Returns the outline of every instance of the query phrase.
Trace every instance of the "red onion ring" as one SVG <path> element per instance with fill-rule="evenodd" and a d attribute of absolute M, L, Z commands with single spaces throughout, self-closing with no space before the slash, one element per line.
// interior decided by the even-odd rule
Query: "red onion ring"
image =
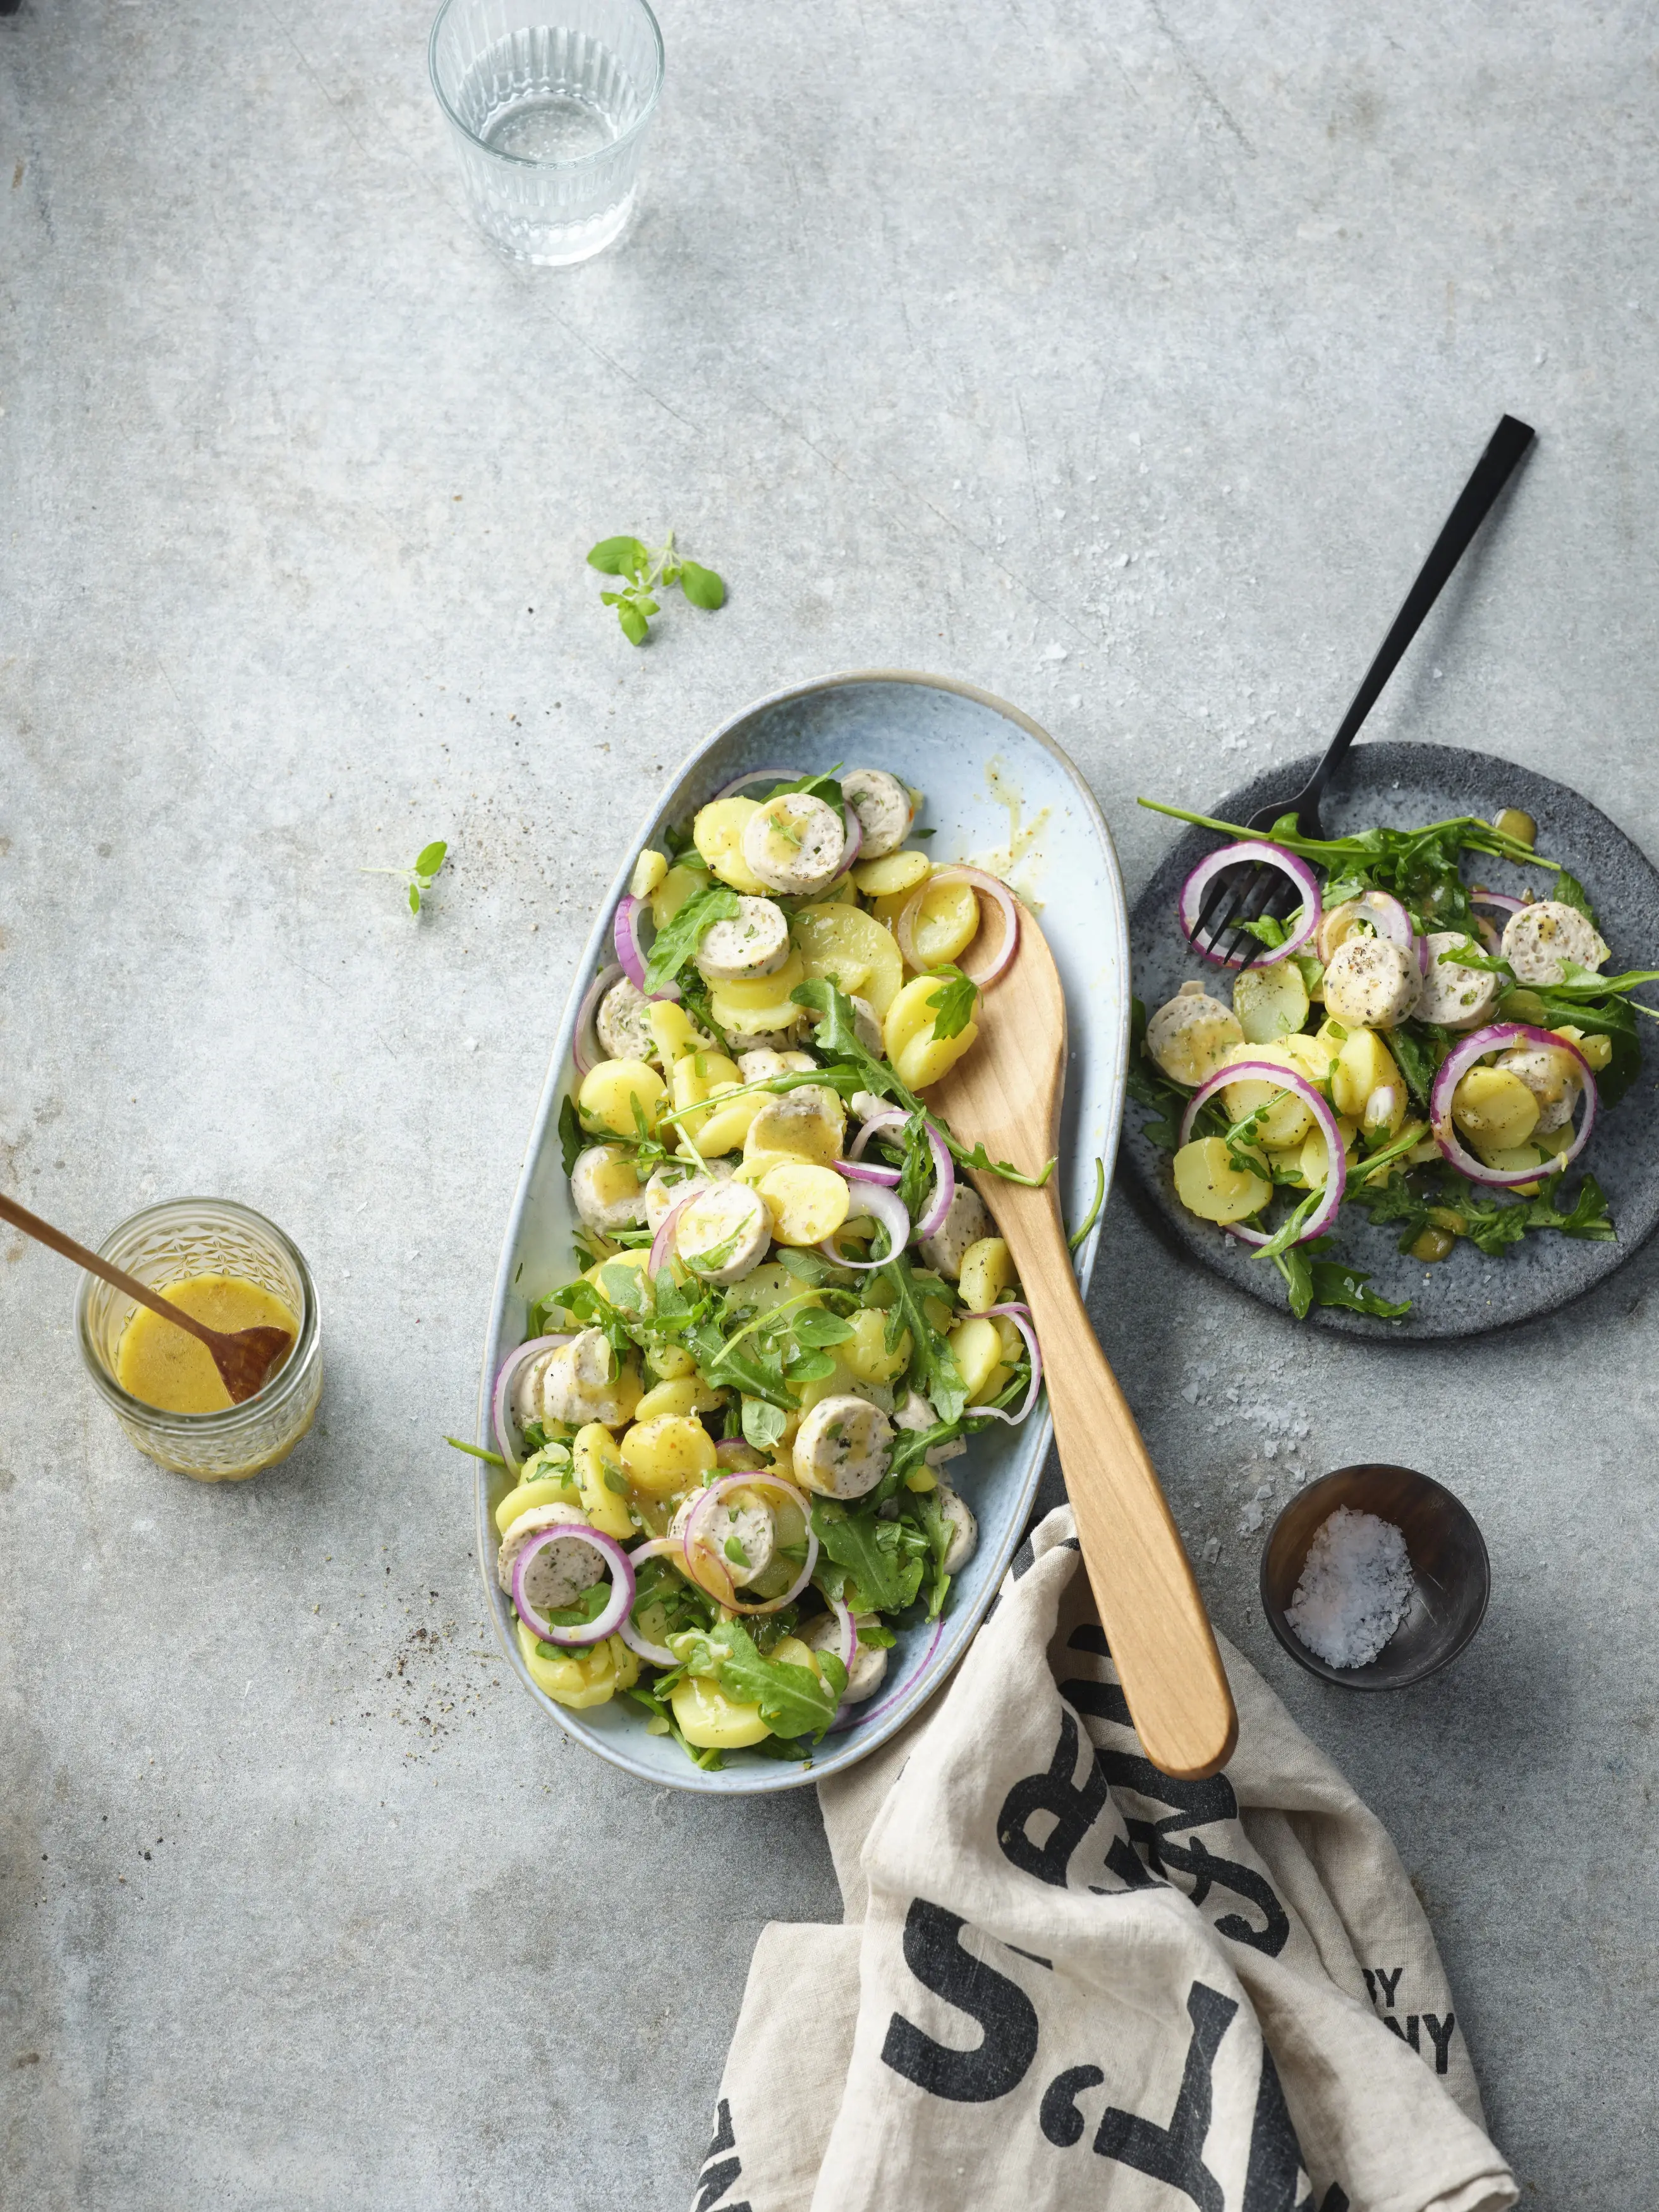
<path fill-rule="evenodd" d="M 1411 949 L 1415 951 L 1420 975 L 1425 981 L 1430 972 L 1431 957 L 1428 935 L 1413 936 Z"/>
<path fill-rule="evenodd" d="M 578 1074 L 585 1075 L 606 1056 L 597 1037 L 596 1021 L 597 1011 L 606 993 L 626 972 L 620 963 L 614 963 L 603 969 L 590 985 L 579 1009 L 573 1046 L 573 1062 Z"/>
<path fill-rule="evenodd" d="M 641 910 L 648 908 L 649 902 L 626 893 L 618 903 L 612 926 L 613 942 L 623 969 L 630 981 L 643 994 L 646 987 L 646 957 L 638 939 L 638 925 Z M 656 993 L 646 994 L 653 1000 L 678 1001 L 682 995 L 679 986 L 671 982 Z"/>
<path fill-rule="evenodd" d="M 924 1124 L 935 1171 L 934 1191 L 927 1209 L 914 1231 L 918 1242 L 937 1235 L 944 1224 L 956 1193 L 956 1174 L 951 1155 L 941 1135 L 930 1122 Z"/>
<path fill-rule="evenodd" d="M 920 973 L 930 972 L 929 966 L 916 956 L 914 932 L 925 896 L 937 886 L 964 882 L 971 885 L 981 902 L 981 928 L 987 902 L 1000 914 L 1003 925 L 1001 941 L 987 963 L 976 970 L 960 962 L 961 972 L 984 989 L 997 981 L 1011 963 L 1018 944 L 1019 909 L 1012 892 L 1000 879 L 981 870 L 962 865 L 942 868 L 920 884 L 898 915 L 894 933 L 907 963 Z"/>
<path fill-rule="evenodd" d="M 1478 887 L 1469 892 L 1471 904 L 1484 905 L 1511 914 L 1522 912 L 1528 902 L 1516 897 L 1488 891 Z"/>
<path fill-rule="evenodd" d="M 514 1565 L 512 1595 L 519 1616 L 541 1640 L 567 1648 L 593 1645 L 614 1633 L 629 1615 L 636 1587 L 634 1566 L 618 1540 L 581 1522 L 559 1522 L 537 1533 L 521 1550 Z M 530 1562 L 551 1543 L 574 1539 L 591 1544 L 611 1566 L 611 1596 L 599 1615 L 591 1622 L 567 1627 L 554 1626 L 535 1613 L 523 1593 L 526 1576 Z"/>
<path fill-rule="evenodd" d="M 673 1247 L 678 1216 L 694 1196 L 700 1195 L 702 1187 L 700 1183 L 698 1188 L 689 1192 L 672 1206 L 655 1233 L 648 1252 L 646 1273 L 653 1279 L 670 1258 Z"/>
<path fill-rule="evenodd" d="M 866 1182 L 892 1188 L 896 1186 L 901 1179 L 901 1170 L 847 1158 L 836 1163 L 838 1171 L 849 1181 Z"/>
<path fill-rule="evenodd" d="M 912 1234 L 909 1216 L 896 1193 L 878 1182 L 864 1186 L 860 1192 L 861 1212 L 879 1223 L 887 1231 L 890 1249 L 879 1260 L 854 1260 L 843 1257 L 836 1244 L 837 1231 L 818 1243 L 816 1249 L 835 1266 L 853 1270 L 866 1270 L 879 1267 L 904 1249 Z M 836 1170 L 847 1174 L 849 1164 L 837 1162 Z"/>
<path fill-rule="evenodd" d="M 750 785 L 760 781 L 785 783 L 798 781 L 798 772 L 789 766 L 755 769 L 739 776 L 716 792 L 714 798 L 717 802 L 738 793 Z"/>
<path fill-rule="evenodd" d="M 617 1632 L 626 1644 L 640 1656 L 658 1666 L 670 1668 L 678 1663 L 672 1651 L 644 1636 L 634 1625 L 631 1605 Z M 671 1554 L 679 1559 L 682 1547 L 677 1539 L 664 1537 L 653 1539 L 635 1548 L 629 1556 L 637 1578 L 637 1568 L 651 1558 Z"/>
<path fill-rule="evenodd" d="M 863 843 L 863 835 L 861 821 L 849 805 L 843 804 L 844 842 L 843 852 L 836 870 L 836 876 L 844 875 L 857 861 Z"/>
<path fill-rule="evenodd" d="M 1328 1172 L 1324 1196 L 1294 1242 L 1307 1242 L 1327 1232 L 1337 1217 L 1346 1188 L 1346 1167 L 1345 1149 L 1334 1109 L 1301 1074 L 1265 1060 L 1233 1062 L 1207 1079 L 1189 1101 L 1178 1133 L 1179 1146 L 1188 1144 L 1198 1111 L 1218 1091 L 1237 1079 L 1262 1079 L 1295 1096 L 1313 1112 L 1325 1138 L 1328 1155 Z M 1270 1234 L 1237 1224 L 1225 1224 L 1224 1234 L 1258 1246 L 1270 1242 Z"/>
<path fill-rule="evenodd" d="M 1028 1305 L 1012 1302 L 984 1310 L 981 1318 L 1005 1316 L 1012 1320 L 1026 1344 L 1031 1364 L 1031 1377 L 1027 1396 L 1018 1412 L 1011 1413 L 1003 1408 L 968 1407 L 964 1408 L 964 1418 L 992 1418 L 1010 1425 L 1020 1425 L 1034 1410 L 1041 1390 L 1043 1364 L 1040 1347 Z"/>
<path fill-rule="evenodd" d="M 812 1528 L 809 1504 L 799 1489 L 781 1477 L 767 1471 L 742 1471 L 719 1479 L 702 1492 L 687 1520 L 681 1540 L 686 1573 L 694 1584 L 733 1613 L 755 1616 L 774 1613 L 793 1601 L 808 1584 L 816 1566 L 820 1545 Z M 696 1571 L 693 1552 L 700 1549 L 706 1562 L 715 1558 L 702 1543 L 701 1523 L 715 1502 L 735 1489 L 745 1487 L 767 1487 L 782 1493 L 800 1512 L 807 1540 L 806 1560 L 796 1579 L 781 1596 L 759 1602 L 741 1601 L 723 1565 L 719 1569 L 731 1595 L 712 1589 Z"/>
<path fill-rule="evenodd" d="M 1476 915 L 1475 925 L 1480 939 L 1489 954 L 1498 956 L 1501 950 L 1501 939 L 1498 928 L 1486 917 Z"/>
<path fill-rule="evenodd" d="M 557 1348 L 574 1340 L 572 1334 L 547 1334 L 521 1344 L 507 1355 L 498 1370 L 492 1396 L 491 1414 L 492 1431 L 512 1476 L 517 1481 L 522 1465 L 514 1447 L 512 1425 L 507 1419 L 507 1401 L 517 1370 L 530 1356 Z"/>
<path fill-rule="evenodd" d="M 1193 951 L 1212 964 L 1229 968 L 1242 966 L 1248 956 L 1255 966 L 1265 967 L 1282 962 L 1310 941 L 1322 920 L 1320 886 L 1314 872 L 1305 860 L 1268 842 L 1244 839 L 1209 854 L 1189 873 L 1178 895 L 1178 915 L 1182 933 Z M 1279 947 L 1255 949 L 1224 960 L 1196 943 L 1194 935 L 1203 903 L 1203 895 L 1212 878 L 1226 868 L 1245 862 L 1270 865 L 1289 876 L 1302 894 L 1302 920 L 1292 934 Z"/>
<path fill-rule="evenodd" d="M 842 1648 L 839 1655 L 849 1679 L 859 1647 L 859 1641 L 855 1620 L 850 1610 L 841 1598 L 830 1597 L 828 1601 L 840 1630 Z"/>
<path fill-rule="evenodd" d="M 903 1127 L 909 1118 L 905 1111 L 895 1105 L 883 1108 L 863 1122 L 848 1152 L 848 1158 L 852 1160 L 860 1159 L 866 1146 L 872 1137 L 891 1127 Z"/>
<path fill-rule="evenodd" d="M 1403 903 L 1391 894 L 1372 889 L 1321 914 L 1318 923 L 1318 953 L 1327 963 L 1338 948 L 1330 939 L 1332 925 L 1348 915 L 1370 922 L 1376 933 L 1409 953 L 1417 940 L 1411 919 Z"/>
<path fill-rule="evenodd" d="M 858 1723 L 873 1721 L 902 1699 L 908 1697 L 918 1686 L 933 1657 L 944 1631 L 944 1621 L 935 1622 L 933 1633 L 918 1664 L 906 1680 L 873 1705 L 847 1706 L 844 1703 L 830 1724 L 830 1734 Z"/>
<path fill-rule="evenodd" d="M 1469 1181 L 1501 1187 L 1511 1187 L 1562 1173 L 1587 1144 L 1596 1118 L 1598 1098 L 1594 1075 L 1582 1053 L 1570 1041 L 1542 1029 L 1522 1024 L 1500 1024 L 1476 1031 L 1453 1048 L 1437 1072 L 1431 1091 L 1430 1108 L 1432 1134 L 1444 1158 Z M 1537 1048 L 1565 1051 L 1580 1063 L 1585 1109 L 1571 1147 L 1537 1168 L 1506 1171 L 1490 1169 L 1463 1146 L 1456 1133 L 1452 1114 L 1453 1094 L 1465 1073 L 1486 1053 L 1499 1050 L 1522 1041 Z"/>

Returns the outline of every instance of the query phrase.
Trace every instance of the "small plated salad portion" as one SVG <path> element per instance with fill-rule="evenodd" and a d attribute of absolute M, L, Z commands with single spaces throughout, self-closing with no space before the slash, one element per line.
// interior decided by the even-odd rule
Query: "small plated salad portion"
<path fill-rule="evenodd" d="M 1151 1113 L 1145 1132 L 1171 1152 L 1173 1189 L 1182 1206 L 1277 1267 L 1298 1318 L 1320 1304 L 1395 1319 L 1411 1310 L 1341 1259 L 1333 1242 L 1346 1206 L 1398 1230 L 1399 1250 L 1425 1265 L 1445 1261 L 1462 1238 L 1496 1258 L 1538 1230 L 1604 1242 L 1617 1233 L 1594 1175 L 1567 1182 L 1590 1141 L 1600 1109 L 1616 1105 L 1640 1069 L 1638 1016 L 1659 1017 L 1632 996 L 1659 970 L 1602 974 L 1610 956 L 1583 884 L 1535 850 L 1536 824 L 1520 811 L 1322 840 L 1303 837 L 1289 814 L 1264 838 L 1238 826 L 1142 800 L 1158 811 L 1237 841 L 1209 853 L 1181 887 L 1177 921 L 1194 957 L 1231 972 L 1228 995 L 1194 977 L 1150 1014 L 1136 1001 L 1129 1091 Z M 1198 920 L 1213 877 L 1242 860 L 1265 864 L 1291 879 L 1300 901 L 1287 920 L 1245 922 L 1255 945 L 1224 962 L 1197 942 Z M 1534 876 L 1521 897 L 1465 880 L 1465 858 L 1507 862 Z"/>
<path fill-rule="evenodd" d="M 974 868 L 936 865 L 909 839 L 920 797 L 880 768 L 795 777 L 787 767 L 744 776 L 642 854 L 614 920 L 615 963 L 593 977 L 578 1019 L 574 1090 L 562 1100 L 558 1127 L 580 1228 L 572 1270 L 532 1307 L 529 1340 L 505 1359 L 494 1388 L 494 1436 L 514 1486 L 498 1507 L 499 1571 L 528 1672 L 552 1699 L 580 1709 L 625 1696 L 706 1768 L 736 1749 L 804 1760 L 829 1729 L 874 1712 L 897 1628 L 937 1626 L 978 1534 L 974 1510 L 943 1472 L 989 1422 L 1023 1423 L 1039 1400 L 1042 1360 L 1007 1246 L 961 1167 L 1028 1181 L 959 1143 L 920 1096 L 975 1045 L 984 994 L 1008 967 L 1018 941 L 1018 908 L 1001 881 Z"/>

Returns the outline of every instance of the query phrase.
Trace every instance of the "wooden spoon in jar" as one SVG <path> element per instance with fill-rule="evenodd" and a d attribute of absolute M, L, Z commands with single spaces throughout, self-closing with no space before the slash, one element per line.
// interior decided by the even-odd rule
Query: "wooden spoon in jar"
<path fill-rule="evenodd" d="M 215 1331 L 160 1295 L 156 1291 L 116 1267 L 12 1200 L 0 1194 L 0 1218 L 114 1286 L 163 1319 L 200 1340 L 207 1347 L 234 1404 L 241 1404 L 257 1394 L 291 1350 L 295 1340 L 290 1332 L 273 1326 L 258 1327 L 231 1334 Z"/>
<path fill-rule="evenodd" d="M 1144 1752 L 1160 1771 L 1182 1778 L 1208 1776 L 1224 1765 L 1237 1741 L 1237 1716 L 1206 1609 L 1142 1437 L 1093 1331 L 1076 1280 L 1054 1178 L 1038 1190 L 969 1170 L 1011 1250 L 1041 1346 L 1059 1454 L 1097 1609 Z M 1066 1048 L 1065 999 L 1052 955 L 1033 917 L 1021 907 L 1018 952 L 985 1005 L 975 1048 L 929 1091 L 928 1101 L 966 1147 L 982 1142 L 988 1156 L 1035 1174 L 1056 1152 Z"/>

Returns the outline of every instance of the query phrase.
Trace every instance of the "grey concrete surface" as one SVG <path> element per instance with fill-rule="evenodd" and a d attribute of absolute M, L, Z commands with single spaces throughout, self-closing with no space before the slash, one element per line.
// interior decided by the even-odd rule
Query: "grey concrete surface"
<path fill-rule="evenodd" d="M 422 5 L 31 0 L 0 26 L 0 1169 L 27 1203 L 94 1238 L 153 1194 L 222 1190 L 272 1213 L 301 1242 L 321 1282 L 330 1378 L 320 1428 L 288 1467 L 243 1489 L 198 1490 L 135 1455 L 79 1374 L 66 1267 L 0 1240 L 0 1633 L 3 1638 L 0 2198 L 28 2212 L 684 2203 L 757 1928 L 837 1907 L 811 1796 L 728 1810 L 641 1790 L 566 1744 L 502 1674 L 470 1553 L 468 1470 L 438 1439 L 471 1425 L 489 1285 L 552 1024 L 593 899 L 666 766 L 717 718 L 775 684 L 844 665 L 910 665 L 969 677 L 1035 713 L 1085 766 L 1138 886 L 1168 839 L 1137 791 L 1198 803 L 1333 726 L 1465 470 L 1506 406 L 1541 433 L 1506 515 L 1375 718 L 1379 732 L 1494 749 L 1571 781 L 1659 852 L 1650 696 L 1656 629 L 1656 25 L 1653 9 L 1070 0 L 664 0 L 669 84 L 638 222 L 619 252 L 562 277 L 507 267 L 471 234 L 424 77 Z M 1167 1480 L 1217 1615 L 1390 1824 L 1443 1944 L 1497 2132 L 1536 2206 L 1654 2205 L 1655 1795 L 1655 1250 L 1580 1307 L 1500 1341 L 1394 1352 L 1308 1335 L 1179 1266 L 1115 1199 L 1096 1312 Z M 1455 1672 L 1399 1698 L 1361 1701 L 1303 1679 L 1271 1643 L 1255 1603 L 1256 1521 L 1297 1477 L 1374 1453 L 1425 1467 L 1471 1502 L 1494 1557 L 1491 1620 Z M 672 527 L 732 586 L 718 616 L 671 605 L 647 651 L 621 640 L 580 558 L 599 535 Z M 443 836 L 456 861 L 417 925 L 369 866 Z"/>

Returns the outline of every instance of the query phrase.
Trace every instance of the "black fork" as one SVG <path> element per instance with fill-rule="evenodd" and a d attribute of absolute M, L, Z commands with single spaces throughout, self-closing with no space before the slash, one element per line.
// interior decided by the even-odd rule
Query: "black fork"
<path fill-rule="evenodd" d="M 1505 414 L 1466 483 L 1326 753 L 1306 785 L 1295 796 L 1257 810 L 1246 827 L 1265 834 L 1286 814 L 1294 813 L 1301 836 L 1316 839 L 1324 836 L 1317 808 L 1330 775 L 1346 750 L 1534 434 L 1529 425 Z M 1279 869 L 1260 863 L 1243 862 L 1218 872 L 1210 886 L 1193 932 L 1194 944 L 1237 969 L 1248 968 L 1265 948 L 1243 924 L 1261 919 L 1284 922 L 1297 902 L 1295 887 Z"/>

